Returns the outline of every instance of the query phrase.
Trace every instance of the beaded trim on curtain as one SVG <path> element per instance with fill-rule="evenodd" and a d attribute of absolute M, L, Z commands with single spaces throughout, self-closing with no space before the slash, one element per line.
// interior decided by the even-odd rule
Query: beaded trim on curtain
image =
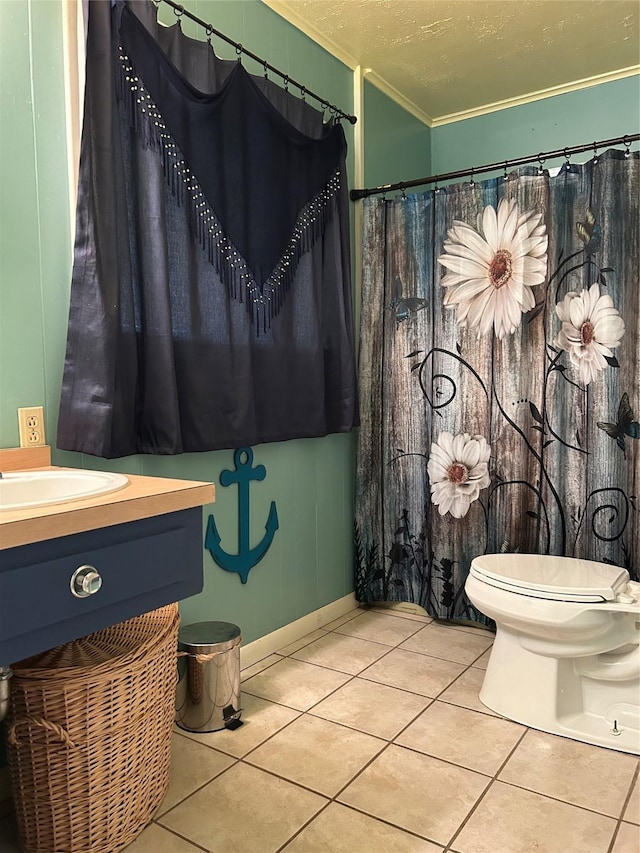
<path fill-rule="evenodd" d="M 293 281 L 300 260 L 324 232 L 335 211 L 334 199 L 340 187 L 342 173 L 339 167 L 335 169 L 324 188 L 300 211 L 288 243 L 275 268 L 261 287 L 256 281 L 244 258 L 227 236 L 221 221 L 205 197 L 197 178 L 187 164 L 183 154 L 170 133 L 160 111 L 149 94 L 125 50 L 121 45 L 118 49 L 118 99 L 125 105 L 131 125 L 146 147 L 158 152 L 169 188 L 180 206 L 186 204 L 191 232 L 200 244 L 226 288 L 228 295 L 246 306 L 258 334 L 267 330 L 280 309 Z"/>

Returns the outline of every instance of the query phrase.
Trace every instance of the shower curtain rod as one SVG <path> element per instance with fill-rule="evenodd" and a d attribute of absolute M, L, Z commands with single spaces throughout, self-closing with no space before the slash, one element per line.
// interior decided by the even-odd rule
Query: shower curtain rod
<path fill-rule="evenodd" d="M 187 10 L 184 6 L 171 0 L 153 0 L 157 8 L 161 1 L 172 7 L 178 20 L 184 15 L 205 29 L 207 36 L 215 35 L 234 47 L 239 58 L 242 53 L 251 58 L 263 66 L 266 78 L 268 70 L 280 76 L 285 81 L 285 89 L 290 84 L 299 89 L 303 99 L 308 96 L 317 101 L 337 116 L 345 119 L 353 125 L 357 123 L 357 117 L 346 113 L 330 102 L 316 94 L 245 47 L 240 43 L 233 40 L 203 20 Z"/>
<path fill-rule="evenodd" d="M 474 175 L 503 168 L 506 173 L 507 168 L 538 162 L 541 168 L 545 160 L 563 156 L 569 159 L 571 155 L 593 149 L 595 157 L 599 148 L 624 144 L 627 148 L 632 142 L 640 140 L 640 133 L 621 136 L 610 139 L 597 141 L 583 145 L 567 147 L 553 151 L 544 152 L 534 155 L 506 160 L 481 166 L 459 170 L 409 181 L 400 182 L 366 189 L 353 189 L 350 193 L 351 200 L 355 201 L 372 195 L 390 192 L 431 183 L 437 184 L 441 181 L 446 181 L 469 176 L 473 179 Z"/>

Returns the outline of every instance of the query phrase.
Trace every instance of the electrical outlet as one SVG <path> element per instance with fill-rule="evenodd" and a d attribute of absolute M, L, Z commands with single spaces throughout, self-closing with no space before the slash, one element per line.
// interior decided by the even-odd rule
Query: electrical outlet
<path fill-rule="evenodd" d="M 44 411 L 42 406 L 36 407 L 20 408 L 18 410 L 19 434 L 21 447 L 29 447 L 45 445 Z"/>

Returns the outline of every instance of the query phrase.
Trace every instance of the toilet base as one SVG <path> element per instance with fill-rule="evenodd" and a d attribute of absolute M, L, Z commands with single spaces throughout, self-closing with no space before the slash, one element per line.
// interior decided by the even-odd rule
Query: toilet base
<path fill-rule="evenodd" d="M 601 680 L 580 674 L 580 658 L 553 658 L 534 653 L 523 647 L 520 635 L 499 624 L 480 696 L 484 705 L 502 716 L 530 727 L 590 744 L 640 755 L 640 723 L 639 682 L 638 677 L 619 681 Z"/>

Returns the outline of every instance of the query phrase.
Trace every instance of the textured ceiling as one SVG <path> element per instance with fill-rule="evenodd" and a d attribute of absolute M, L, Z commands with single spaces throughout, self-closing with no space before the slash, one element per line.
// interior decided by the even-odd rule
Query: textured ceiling
<path fill-rule="evenodd" d="M 429 124 L 436 124 L 473 114 L 567 90 L 640 71 L 639 0 L 443 0 L 263 0 L 268 5 L 317 40 L 353 68 L 360 64 L 370 80 L 393 96 Z"/>

